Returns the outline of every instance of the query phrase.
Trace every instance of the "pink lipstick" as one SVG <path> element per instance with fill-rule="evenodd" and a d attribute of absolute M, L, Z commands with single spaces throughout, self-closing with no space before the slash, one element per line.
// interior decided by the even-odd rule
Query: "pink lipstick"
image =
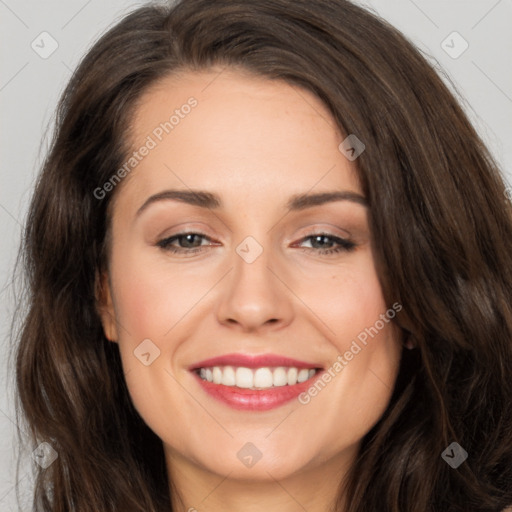
<path fill-rule="evenodd" d="M 240 354 L 229 354 L 209 359 L 194 364 L 188 368 L 194 375 L 202 389 L 211 396 L 235 409 L 242 410 L 263 411 L 278 407 L 292 400 L 308 388 L 323 370 L 319 364 L 302 361 L 280 355 L 266 354 L 255 356 Z"/>

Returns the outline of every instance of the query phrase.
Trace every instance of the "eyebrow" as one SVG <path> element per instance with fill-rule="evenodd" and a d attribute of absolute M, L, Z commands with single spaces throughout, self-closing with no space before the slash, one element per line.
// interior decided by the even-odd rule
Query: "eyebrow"
<path fill-rule="evenodd" d="M 218 209 L 222 207 L 222 201 L 217 194 L 200 190 L 175 190 L 166 190 L 153 195 L 148 198 L 137 211 L 136 216 L 138 216 L 152 204 L 158 202 L 166 200 L 174 200 L 194 206 L 210 209 Z M 368 203 L 365 197 L 357 193 L 349 191 L 335 191 L 331 192 L 327 192 L 311 194 L 307 193 L 294 195 L 287 202 L 286 207 L 291 211 L 298 211 L 336 201 L 350 201 L 368 207 Z"/>

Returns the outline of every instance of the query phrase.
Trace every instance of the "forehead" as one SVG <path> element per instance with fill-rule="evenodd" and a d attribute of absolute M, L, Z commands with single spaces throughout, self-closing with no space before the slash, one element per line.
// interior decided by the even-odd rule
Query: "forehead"
<path fill-rule="evenodd" d="M 132 150 L 139 153 L 139 158 L 128 179 L 123 194 L 139 203 L 146 196 L 160 192 L 164 188 L 180 188 L 209 189 L 223 195 L 245 195 L 247 200 L 267 202 L 272 198 L 283 203 L 288 196 L 315 188 L 360 191 L 354 164 L 345 158 L 337 147 L 344 137 L 336 126 L 329 112 L 322 102 L 310 92 L 280 80 L 271 80 L 230 69 L 219 68 L 200 72 L 184 72 L 163 79 L 146 91 L 137 104 L 130 130 Z M 139 149 L 147 147 L 142 158 Z"/>

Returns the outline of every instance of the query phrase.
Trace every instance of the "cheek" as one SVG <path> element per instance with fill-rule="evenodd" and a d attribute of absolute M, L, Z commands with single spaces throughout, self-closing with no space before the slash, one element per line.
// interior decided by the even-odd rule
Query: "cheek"
<path fill-rule="evenodd" d="M 185 264 L 180 269 L 175 266 L 170 268 L 161 260 L 148 257 L 148 250 L 138 252 L 134 251 L 125 253 L 117 259 L 114 276 L 116 303 L 116 314 L 119 321 L 126 329 L 132 338 L 154 338 L 162 341 L 173 327 L 184 318 L 215 281 L 212 273 L 201 276 L 190 271 Z"/>
<path fill-rule="evenodd" d="M 119 333 L 119 348 L 127 387 L 134 406 L 140 415 L 160 438 L 170 435 L 170 425 L 162 411 L 185 411 L 190 407 L 188 395 L 183 390 L 174 377 L 171 364 L 179 343 L 179 337 L 174 336 L 173 326 L 179 326 L 191 306 L 190 302 L 195 294 L 184 294 L 183 288 L 187 283 L 187 278 L 179 273 L 168 274 L 145 261 L 138 254 L 126 252 L 111 265 L 115 272 L 112 277 L 115 293 L 115 307 Z M 179 423 L 172 428 L 174 429 L 181 427 Z"/>
<path fill-rule="evenodd" d="M 306 417 L 321 418 L 317 425 L 315 434 L 324 440 L 319 457 L 328 457 L 358 443 L 380 419 L 388 406 L 398 371 L 401 351 L 393 324 L 391 322 L 381 329 L 372 333 L 365 344 L 352 335 L 338 342 L 338 354 L 327 369 L 328 378 L 316 382 L 299 397 Z"/>
<path fill-rule="evenodd" d="M 372 262 L 368 259 L 357 266 L 342 269 L 337 273 L 318 281 L 315 287 L 309 288 L 309 293 L 304 292 L 304 300 L 322 321 L 316 324 L 322 327 L 323 332 L 335 350 L 325 381 L 308 390 L 302 397 L 301 402 L 310 412 L 312 416 L 320 415 L 323 419 L 321 429 L 325 438 L 331 438 L 332 446 L 338 446 L 341 442 L 336 425 L 342 421 L 345 434 L 342 442 L 356 441 L 376 423 L 388 405 L 398 370 L 401 351 L 399 332 L 394 323 L 397 310 L 385 303 L 380 284 Z"/>
<path fill-rule="evenodd" d="M 388 308 L 384 300 L 380 284 L 371 257 L 367 254 L 363 254 L 349 264 L 333 267 L 329 273 L 325 269 L 321 275 L 317 274 L 315 279 L 306 280 L 300 284 L 301 289 L 298 295 L 303 298 L 306 305 L 321 322 L 323 331 L 327 339 L 341 351 L 347 350 L 351 340 L 356 338 L 367 329 L 373 326 L 383 313 L 384 315 Z"/>

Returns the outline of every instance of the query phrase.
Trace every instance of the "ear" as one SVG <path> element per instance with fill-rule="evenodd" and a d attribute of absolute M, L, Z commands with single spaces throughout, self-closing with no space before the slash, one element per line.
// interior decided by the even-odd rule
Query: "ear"
<path fill-rule="evenodd" d="M 100 317 L 102 324 L 105 337 L 112 342 L 117 342 L 118 336 L 115 312 L 112 297 L 111 287 L 109 277 L 107 271 L 100 274 L 97 270 L 95 280 L 96 309 Z"/>

